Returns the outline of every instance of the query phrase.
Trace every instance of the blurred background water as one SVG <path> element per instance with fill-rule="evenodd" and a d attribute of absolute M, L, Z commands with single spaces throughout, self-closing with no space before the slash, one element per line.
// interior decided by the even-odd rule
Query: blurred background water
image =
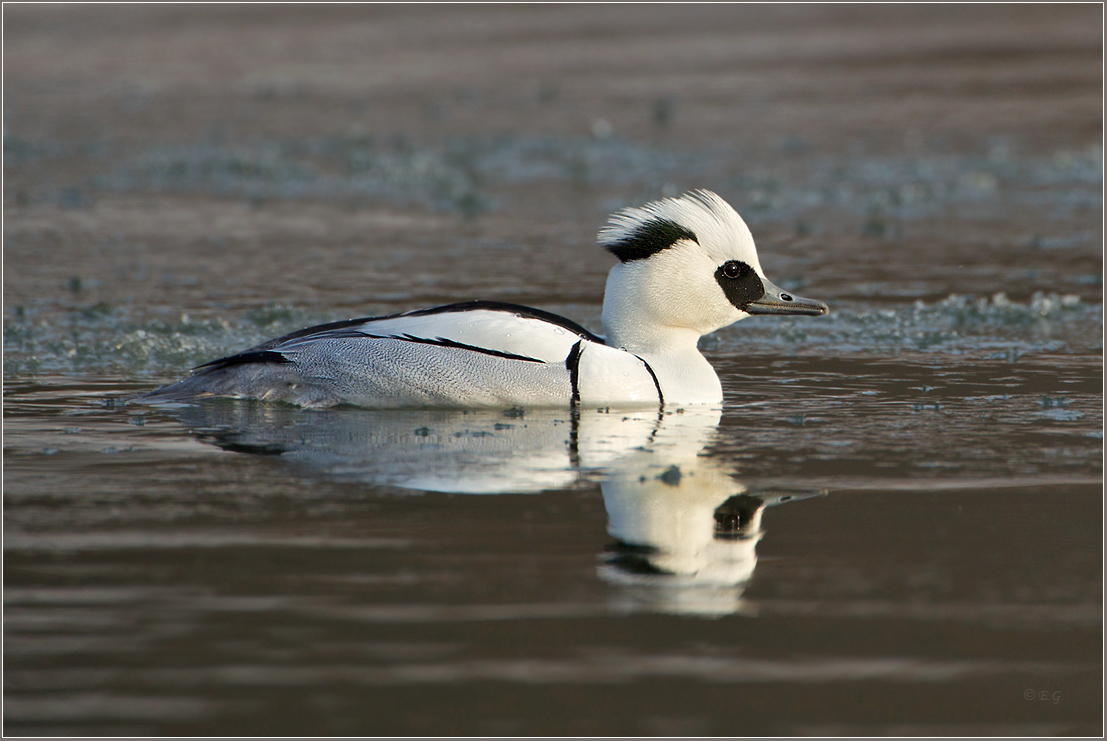
<path fill-rule="evenodd" d="M 1102 9 L 1094 5 L 940 6 L 458 6 L 5 6 L 4 207 L 4 725 L 8 734 L 1100 734 L 1102 717 Z M 769 278 L 832 306 L 827 318 L 750 319 L 703 339 L 727 395 L 722 411 L 668 410 L 663 415 L 505 410 L 488 413 L 309 411 L 229 401 L 170 411 L 126 406 L 117 399 L 184 375 L 191 366 L 312 323 L 478 298 L 519 302 L 562 313 L 596 331 L 609 258 L 594 239 L 611 210 L 701 186 L 722 194 L 751 224 Z"/>

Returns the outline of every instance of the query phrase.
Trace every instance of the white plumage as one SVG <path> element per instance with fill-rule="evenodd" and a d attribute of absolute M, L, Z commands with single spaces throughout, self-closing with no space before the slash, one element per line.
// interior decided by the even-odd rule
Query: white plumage
<path fill-rule="evenodd" d="M 495 302 L 469 302 L 385 317 L 350 320 L 305 329 L 199 367 L 191 377 L 141 397 L 147 401 L 182 401 L 211 395 L 282 401 L 316 408 L 344 404 L 378 408 L 417 407 L 548 407 L 586 405 L 720 404 L 723 396 L 717 374 L 695 346 L 701 336 L 754 313 L 826 314 L 826 304 L 789 295 L 764 278 L 750 231 L 735 211 L 713 192 L 699 191 L 616 213 L 599 235 L 599 242 L 620 260 L 608 276 L 602 313 L 607 338 L 594 335 L 568 319 L 527 307 Z"/>

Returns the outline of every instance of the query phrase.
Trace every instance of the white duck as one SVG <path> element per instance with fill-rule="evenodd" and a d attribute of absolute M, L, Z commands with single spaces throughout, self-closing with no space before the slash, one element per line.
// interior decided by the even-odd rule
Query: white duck
<path fill-rule="evenodd" d="M 712 192 L 702 190 L 619 211 L 599 233 L 598 242 L 621 261 L 609 271 L 601 317 L 608 336 L 600 338 L 568 319 L 543 311 L 508 303 L 473 301 L 382 317 L 347 320 L 304 329 L 196 368 L 193 376 L 140 397 L 148 402 L 185 401 L 199 397 L 222 396 L 281 401 L 314 408 L 345 404 L 376 408 L 421 407 L 530 407 L 695 404 L 721 404 L 723 396 L 718 375 L 696 346 L 700 337 L 753 314 L 825 315 L 829 310 L 825 303 L 793 296 L 771 283 L 762 272 L 750 229 L 728 203 Z"/>

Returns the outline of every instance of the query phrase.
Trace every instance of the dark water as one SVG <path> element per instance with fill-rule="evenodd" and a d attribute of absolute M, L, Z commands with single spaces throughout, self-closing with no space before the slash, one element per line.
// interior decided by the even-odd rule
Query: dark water
<path fill-rule="evenodd" d="M 664 416 L 600 413 L 312 412 L 229 402 L 171 413 L 103 408 L 101 395 L 128 389 L 117 381 L 47 379 L 9 383 L 6 402 L 6 711 L 9 727 L 37 733 L 865 733 L 1059 733 L 1094 729 L 1099 708 L 1101 448 L 1098 362 L 930 363 L 873 359 L 842 366 L 823 360 L 758 358 L 756 367 L 721 361 L 730 404 L 721 418 L 693 410 Z"/>
<path fill-rule="evenodd" d="M 1102 721 L 1102 175 L 1099 19 L 1095 9 L 983 6 L 945 10 L 715 9 L 703 17 L 664 7 L 632 16 L 614 8 L 320 11 L 5 10 L 4 495 L 4 732 L 9 735 L 518 735 L 737 735 L 778 734 L 1099 735 Z M 722 410 L 315 411 L 230 401 L 158 409 L 120 403 L 213 357 L 312 323 L 475 298 L 516 301 L 559 312 L 597 331 L 608 257 L 593 242 L 610 210 L 688 187 L 714 188 L 749 221 L 771 280 L 832 305 L 829 317 L 745 320 L 702 341 L 726 392 Z"/>

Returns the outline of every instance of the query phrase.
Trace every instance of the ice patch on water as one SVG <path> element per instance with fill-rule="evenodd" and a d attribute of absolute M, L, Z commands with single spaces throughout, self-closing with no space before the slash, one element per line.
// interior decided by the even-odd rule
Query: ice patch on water
<path fill-rule="evenodd" d="M 721 352 L 816 352 L 822 354 L 851 353 L 887 353 L 904 351 L 961 354 L 982 351 L 1014 363 L 1021 354 L 1033 352 L 1097 352 L 1102 350 L 1102 304 L 1085 304 L 1078 296 L 1038 293 L 1027 302 L 1012 301 L 1003 293 L 987 296 L 951 295 L 935 304 L 918 301 L 911 307 L 869 308 L 862 306 L 835 306 L 829 317 L 773 317 L 771 322 L 759 319 L 744 321 L 720 331 L 704 341 L 705 349 Z"/>
<path fill-rule="evenodd" d="M 1015 363 L 1024 353 L 1089 353 L 1102 351 L 1102 305 L 1084 303 L 1077 296 L 1037 293 L 1027 302 L 1017 302 L 1000 293 L 990 297 L 953 295 L 934 303 L 918 302 L 893 308 L 875 308 L 860 304 L 838 306 L 826 317 L 780 317 L 748 319 L 705 338 L 700 346 L 711 353 L 818 354 L 825 356 L 914 352 L 958 354 L 983 353 Z M 51 373 L 121 372 L 140 375 L 176 375 L 205 362 L 234 353 L 268 339 L 312 325 L 341 318 L 284 306 L 260 307 L 233 317 L 198 319 L 183 315 L 167 318 L 134 318 L 126 310 L 94 307 L 70 311 L 64 322 L 43 319 L 28 311 L 5 320 L 4 330 L 4 372 L 7 377 Z M 570 317 L 599 328 L 599 307 L 592 307 L 593 315 Z"/>
<path fill-rule="evenodd" d="M 173 318 L 135 319 L 127 309 L 106 308 L 96 311 L 73 309 L 60 319 L 56 313 L 43 318 L 28 311 L 6 319 L 4 326 L 4 377 L 44 374 L 119 372 L 142 375 L 175 374 L 216 358 L 237 352 L 265 340 L 328 319 L 285 307 L 264 307 L 233 318 L 194 319 L 185 313 Z"/>

